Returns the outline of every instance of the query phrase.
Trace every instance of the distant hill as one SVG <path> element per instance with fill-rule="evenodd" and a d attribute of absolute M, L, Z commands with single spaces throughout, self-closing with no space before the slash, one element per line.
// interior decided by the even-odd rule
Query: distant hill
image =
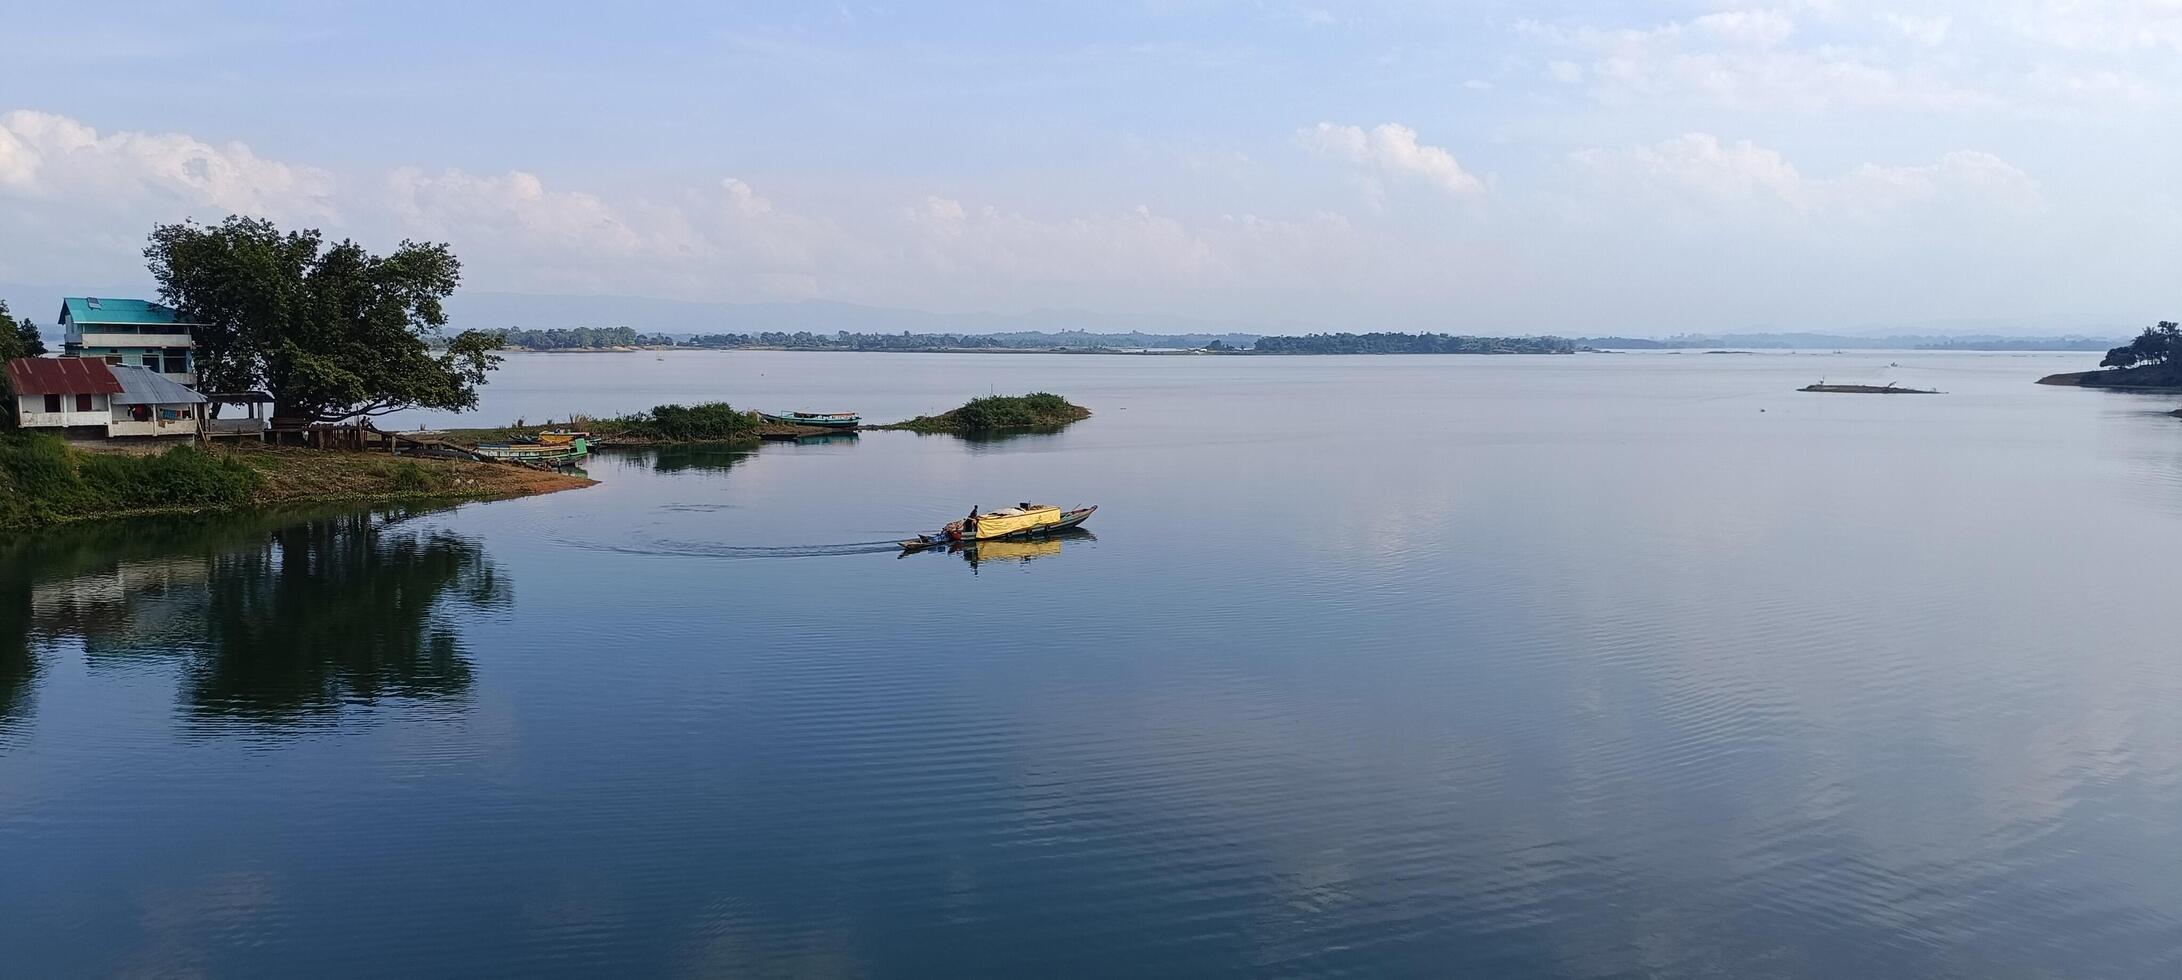
<path fill-rule="evenodd" d="M 1070 336 L 1092 333 L 1152 340 L 1201 339 L 1189 345 L 1140 343 L 1133 346 L 1200 346 L 1213 338 L 1244 347 L 1262 333 L 1302 329 L 1296 325 L 1210 321 L 1185 317 L 1048 310 L 1014 314 L 982 313 L 941 313 L 827 301 L 748 303 L 710 303 L 637 297 L 533 295 L 460 290 L 445 303 L 453 327 L 459 329 L 625 327 L 644 333 L 682 336 L 805 332 L 814 334 L 855 333 L 973 334 L 1036 337 L 1049 346 L 1091 346 Z"/>

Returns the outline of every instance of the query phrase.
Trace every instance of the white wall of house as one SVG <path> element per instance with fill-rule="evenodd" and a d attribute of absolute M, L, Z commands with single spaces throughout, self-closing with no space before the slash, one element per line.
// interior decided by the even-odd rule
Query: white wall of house
<path fill-rule="evenodd" d="M 107 423 L 107 437 L 138 436 L 193 436 L 197 433 L 198 421 L 195 417 L 200 408 L 194 405 L 145 406 L 150 409 L 151 418 L 139 422 L 131 417 L 132 405 L 113 404 Z M 172 419 L 160 419 L 161 408 L 171 411 L 189 413 L 187 417 Z"/>
<path fill-rule="evenodd" d="M 107 437 L 142 436 L 171 436 L 188 437 L 196 435 L 197 423 L 195 419 L 165 420 L 154 419 L 149 421 L 120 420 L 108 422 Z"/>
<path fill-rule="evenodd" d="M 79 409 L 76 395 L 60 395 L 60 412 L 47 412 L 45 395 L 17 395 L 18 423 L 23 428 L 81 426 L 105 427 L 111 420 L 109 396 L 105 394 L 90 395 L 91 407 L 88 411 Z"/>

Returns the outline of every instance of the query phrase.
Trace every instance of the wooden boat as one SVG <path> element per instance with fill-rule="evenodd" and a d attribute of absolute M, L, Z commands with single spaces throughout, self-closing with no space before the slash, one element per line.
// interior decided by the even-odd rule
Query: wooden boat
<path fill-rule="evenodd" d="M 582 461 L 588 456 L 589 440 L 587 435 L 577 434 L 566 443 L 482 443 L 472 450 L 478 457 L 494 460 L 552 466 L 573 465 Z"/>
<path fill-rule="evenodd" d="M 761 413 L 760 417 L 765 421 L 787 425 L 810 426 L 826 428 L 854 428 L 860 424 L 860 414 L 852 412 L 830 413 L 791 412 L 787 413 Z"/>
<path fill-rule="evenodd" d="M 587 430 L 554 429 L 539 432 L 535 438 L 538 443 L 546 445 L 569 445 L 579 438 L 583 439 L 589 444 L 595 444 L 595 440 Z"/>
<path fill-rule="evenodd" d="M 1065 510 L 1053 505 L 1023 503 L 1018 506 L 977 514 L 973 525 L 966 520 L 952 522 L 938 532 L 898 542 L 906 550 L 915 550 L 942 545 L 1030 538 L 1077 528 L 1097 510 L 1096 506 Z"/>
<path fill-rule="evenodd" d="M 1852 384 L 1833 384 L 1819 383 L 1806 386 L 1798 390 L 1804 392 L 1883 394 L 1940 394 L 1938 390 L 1897 387 L 1893 382 L 1883 386 Z"/>

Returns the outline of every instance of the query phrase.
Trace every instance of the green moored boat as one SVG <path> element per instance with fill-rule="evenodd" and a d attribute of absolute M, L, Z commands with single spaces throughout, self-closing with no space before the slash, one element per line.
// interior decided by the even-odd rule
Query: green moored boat
<path fill-rule="evenodd" d="M 778 424 L 843 429 L 853 429 L 860 425 L 860 415 L 854 412 L 832 413 L 791 412 L 787 413 L 760 413 L 761 419 Z"/>
<path fill-rule="evenodd" d="M 477 445 L 472 451 L 479 457 L 493 460 L 551 466 L 567 466 L 579 464 L 588 457 L 589 436 L 578 434 L 566 441 L 522 443 L 485 443 Z"/>

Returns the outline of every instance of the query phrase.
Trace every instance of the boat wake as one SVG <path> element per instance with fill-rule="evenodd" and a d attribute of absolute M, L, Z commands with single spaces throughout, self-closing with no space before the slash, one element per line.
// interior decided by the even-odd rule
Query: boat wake
<path fill-rule="evenodd" d="M 735 546 L 698 542 L 660 541 L 627 544 L 587 543 L 579 545 L 587 550 L 624 554 L 733 559 L 737 560 L 822 557 L 893 553 L 900 551 L 897 539 L 879 541 L 832 544 L 781 546 Z"/>

